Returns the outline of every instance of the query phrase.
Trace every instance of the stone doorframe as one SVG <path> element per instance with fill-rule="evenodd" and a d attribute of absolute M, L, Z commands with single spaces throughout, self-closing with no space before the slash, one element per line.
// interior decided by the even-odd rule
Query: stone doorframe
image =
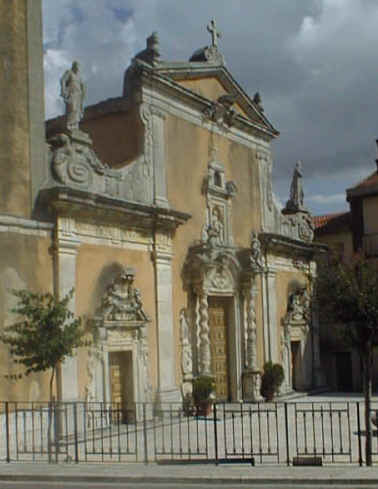
<path fill-rule="evenodd" d="M 295 341 L 299 343 L 300 364 L 301 366 L 296 377 L 298 381 L 297 389 L 302 390 L 308 389 L 312 384 L 313 352 L 313 342 L 311 336 L 311 309 L 310 298 L 306 287 L 302 287 L 289 296 L 288 307 L 288 311 L 282 322 L 281 341 L 281 360 L 285 375 L 284 381 L 280 390 L 281 393 L 287 393 L 294 390 L 293 381 L 292 350 L 291 343 Z"/>
<path fill-rule="evenodd" d="M 230 312 L 230 332 L 228 341 L 230 393 L 233 400 L 242 399 L 241 380 L 242 353 L 241 348 L 241 319 L 242 297 L 240 291 L 240 272 L 241 268 L 233 247 L 212 247 L 205 243 L 191 248 L 184 269 L 184 277 L 189 294 L 188 319 L 191 325 L 191 340 L 193 359 L 193 375 L 212 375 L 211 366 L 210 335 L 208 308 L 208 297 L 227 297 L 232 298 Z"/>
<path fill-rule="evenodd" d="M 151 386 L 149 380 L 149 358 L 147 334 L 147 328 L 150 320 L 143 310 L 140 291 L 133 286 L 135 272 L 131 267 L 126 267 L 108 284 L 99 309 L 99 314 L 93 319 L 98 332 L 98 340 L 90 351 L 88 363 L 88 375 L 89 379 L 86 398 L 91 401 L 111 402 L 109 360 L 109 354 L 113 352 L 131 352 L 132 358 L 133 394 L 131 402 L 139 403 L 151 401 Z"/>

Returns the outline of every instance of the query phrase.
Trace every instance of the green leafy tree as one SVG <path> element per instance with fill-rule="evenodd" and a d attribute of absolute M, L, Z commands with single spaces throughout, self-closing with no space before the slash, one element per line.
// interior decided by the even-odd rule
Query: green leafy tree
<path fill-rule="evenodd" d="M 84 331 L 81 325 L 81 318 L 75 318 L 68 306 L 73 296 L 73 288 L 61 301 L 49 293 L 34 293 L 26 289 L 10 291 L 18 300 L 17 305 L 10 311 L 19 317 L 18 321 L 4 329 L 0 336 L 0 340 L 8 345 L 15 362 L 24 366 L 25 370 L 21 376 L 51 370 L 49 389 L 50 401 L 53 401 L 53 385 L 58 367 L 68 357 L 72 357 L 76 348 L 84 346 L 89 346 L 89 342 L 84 339 Z"/>
<path fill-rule="evenodd" d="M 328 262 L 320 262 L 316 289 L 321 321 L 334 322 L 334 328 L 338 329 L 337 334 L 343 336 L 346 342 L 358 350 L 363 366 L 363 382 L 365 405 L 366 444 L 366 465 L 372 465 L 372 428 L 370 420 L 371 416 L 372 379 L 373 375 L 373 351 L 378 342 L 378 267 L 376 263 L 358 254 L 350 263 L 346 263 L 339 259 L 331 256 Z"/>

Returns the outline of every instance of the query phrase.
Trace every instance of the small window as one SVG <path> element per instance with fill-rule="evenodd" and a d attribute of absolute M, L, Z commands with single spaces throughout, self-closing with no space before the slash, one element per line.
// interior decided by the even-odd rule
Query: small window
<path fill-rule="evenodd" d="M 214 175 L 214 185 L 220 187 L 222 187 L 222 180 L 221 175 L 219 171 L 216 171 Z"/>

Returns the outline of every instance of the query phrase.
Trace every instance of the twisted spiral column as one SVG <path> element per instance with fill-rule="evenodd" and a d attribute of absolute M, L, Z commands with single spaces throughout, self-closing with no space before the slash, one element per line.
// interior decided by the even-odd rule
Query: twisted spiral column
<path fill-rule="evenodd" d="M 257 350 L 256 346 L 257 334 L 256 320 L 255 301 L 256 289 L 252 286 L 247 287 L 244 292 L 246 300 L 246 328 L 247 332 L 246 339 L 246 365 L 248 369 L 255 370 L 257 369 Z"/>
<path fill-rule="evenodd" d="M 200 290 L 198 294 L 199 298 L 199 317 L 200 335 L 199 333 L 200 341 L 200 373 L 204 375 L 211 375 L 211 357 L 210 346 L 208 314 L 208 296 L 206 291 Z"/>

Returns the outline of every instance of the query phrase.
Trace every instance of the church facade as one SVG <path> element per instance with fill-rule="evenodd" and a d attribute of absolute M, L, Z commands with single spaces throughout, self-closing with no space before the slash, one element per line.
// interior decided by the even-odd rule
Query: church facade
<path fill-rule="evenodd" d="M 283 364 L 285 379 L 281 393 L 321 386 L 318 326 L 311 298 L 316 274 L 315 257 L 322 247 L 314 243 L 311 217 L 304 207 L 300 164 L 295 168 L 289 199 L 283 212 L 276 205 L 272 189 L 272 158 L 270 142 L 279 135 L 265 114 L 259 95 L 250 98 L 233 78 L 218 47 L 218 35 L 214 20 L 208 26 L 212 41 L 184 62 L 169 62 L 161 59 L 157 34 L 148 37 L 146 49 L 136 55 L 125 72 L 123 95 L 83 109 L 84 91 L 78 62 L 62 76 L 61 88 L 67 115 L 46 122 L 46 139 L 34 130 L 44 126 L 37 113 L 34 128 L 25 128 L 25 144 L 38 145 L 39 153 L 28 157 L 20 177 L 2 167 L 9 186 L 18 196 L 17 205 L 2 203 L 1 226 L 2 230 L 0 274 L 7 287 L 54 291 L 60 298 L 73 288 L 72 311 L 86 319 L 88 331 L 96 331 L 96 341 L 91 349 L 83 349 L 62 365 L 56 388 L 58 399 L 120 402 L 178 402 L 191 388 L 192 379 L 200 375 L 214 376 L 217 400 L 260 400 L 259 386 L 263 364 L 269 360 Z M 47 379 L 42 375 L 3 387 L 2 398 L 30 400 L 46 399 Z M 11 323 L 11 296 L 3 286 L 1 305 L 2 325 Z M 3 347 L 2 369 L 12 373 L 15 367 Z M 35 0 L 25 3 L 32 24 L 37 17 Z M 15 161 L 10 153 L 8 165 Z"/>

